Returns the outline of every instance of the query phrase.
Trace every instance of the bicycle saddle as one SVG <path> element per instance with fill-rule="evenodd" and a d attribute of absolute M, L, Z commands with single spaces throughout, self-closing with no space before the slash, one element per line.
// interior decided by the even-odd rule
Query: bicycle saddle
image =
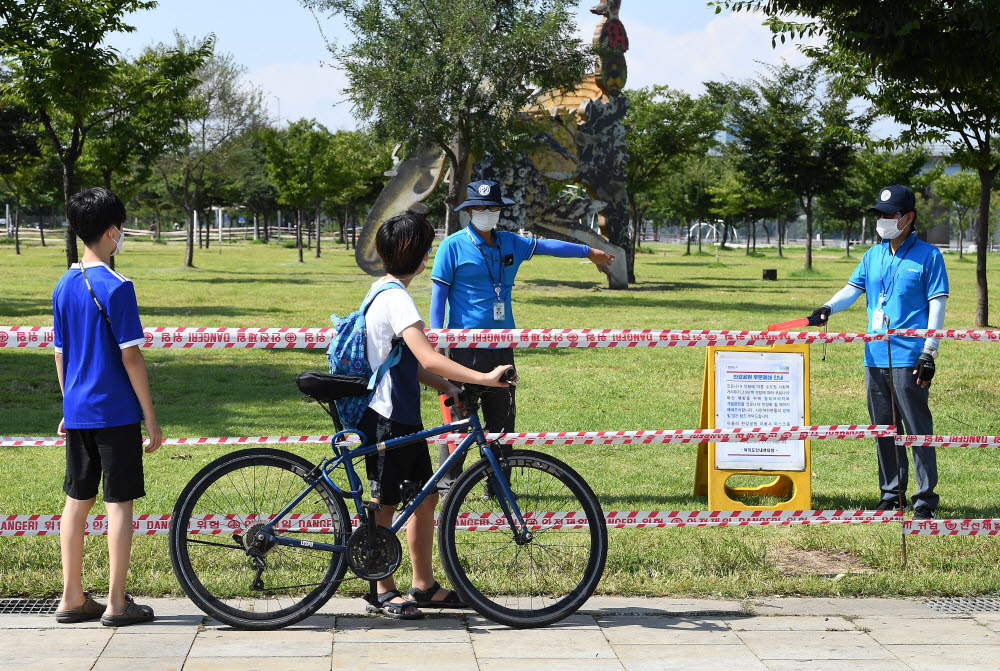
<path fill-rule="evenodd" d="M 330 403 L 335 400 L 348 397 L 364 395 L 368 393 L 367 384 L 368 380 L 360 376 L 349 376 L 307 371 L 297 375 L 296 384 L 301 392 L 321 402 Z"/>

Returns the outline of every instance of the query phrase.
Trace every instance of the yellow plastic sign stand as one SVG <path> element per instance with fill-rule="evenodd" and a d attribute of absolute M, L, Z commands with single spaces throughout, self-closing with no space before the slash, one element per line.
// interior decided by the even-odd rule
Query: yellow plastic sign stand
<path fill-rule="evenodd" d="M 804 441 L 804 470 L 799 471 L 734 469 L 730 470 L 716 468 L 716 443 L 700 443 L 698 447 L 694 491 L 694 495 L 707 495 L 709 510 L 811 510 L 811 441 Z M 707 347 L 701 407 L 700 428 L 706 429 L 715 428 L 716 406 L 716 352 L 722 351 L 743 352 L 788 352 L 801 353 L 803 357 L 803 375 L 801 389 L 797 392 L 803 394 L 803 425 L 810 425 L 809 345 L 788 345 L 732 347 Z M 771 482 L 755 487 L 728 487 L 725 482 L 733 475 L 758 475 L 763 473 L 775 475 Z M 750 506 L 732 497 L 743 495 L 769 495 L 788 500 L 773 506 Z"/>

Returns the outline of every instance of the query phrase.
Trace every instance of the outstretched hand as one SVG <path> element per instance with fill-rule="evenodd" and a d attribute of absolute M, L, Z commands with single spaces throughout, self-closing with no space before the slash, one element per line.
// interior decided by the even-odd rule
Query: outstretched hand
<path fill-rule="evenodd" d="M 596 248 L 591 247 L 589 252 L 587 258 L 597 266 L 598 270 L 604 273 L 609 273 L 611 264 L 614 260 L 615 256 Z"/>

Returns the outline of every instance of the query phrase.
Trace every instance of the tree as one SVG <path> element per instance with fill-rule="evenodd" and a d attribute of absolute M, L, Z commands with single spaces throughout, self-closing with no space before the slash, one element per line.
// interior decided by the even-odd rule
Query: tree
<path fill-rule="evenodd" d="M 572 13 L 576 4 L 570 0 L 524 0 L 519 2 L 488 0 L 393 0 L 300 0 L 311 9 L 341 15 L 355 38 L 347 47 L 330 49 L 347 74 L 349 94 L 356 117 L 368 123 L 380 140 L 401 141 L 407 154 L 419 147 L 435 146 L 445 152 L 452 170 L 447 199 L 446 228 L 449 233 L 457 228 L 456 206 L 464 199 L 473 157 L 525 145 L 534 136 L 532 122 L 522 119 L 518 113 L 529 103 L 533 90 L 570 90 L 580 82 L 587 66 L 587 53 L 577 37 Z"/>
<path fill-rule="evenodd" d="M 980 182 L 977 228 L 977 305 L 975 325 L 987 326 L 989 306 L 985 251 L 989 241 L 989 213 L 992 186 L 1000 169 L 1000 150 L 992 137 L 1000 117 L 1000 91 L 993 81 L 1000 66 L 1000 15 L 992 2 L 955 2 L 951 0 L 886 0 L 876 3 L 860 3 L 853 0 L 753 0 L 737 2 L 724 1 L 733 8 L 764 13 L 776 39 L 823 34 L 824 44 L 802 48 L 844 78 L 863 85 L 862 94 L 878 112 L 889 115 L 908 128 L 900 135 L 900 142 L 935 141 L 948 144 L 957 163 L 977 172 Z"/>
<path fill-rule="evenodd" d="M 865 221 L 865 212 L 872 203 L 876 194 L 887 185 L 897 184 L 910 185 L 915 191 L 925 187 L 940 174 L 940 165 L 922 173 L 927 163 L 928 153 L 923 147 L 910 147 L 897 152 L 890 152 L 870 144 L 861 147 L 855 154 L 851 163 L 845 171 L 845 177 L 841 185 L 820 199 L 817 211 L 817 222 L 826 233 L 841 233 L 845 241 L 845 256 L 850 257 L 850 239 L 857 223 Z M 921 223 L 925 223 L 925 219 L 930 213 L 921 208 Z M 862 224 L 862 241 L 865 233 Z"/>
<path fill-rule="evenodd" d="M 40 161 L 40 134 L 32 113 L 24 107 L 3 105 L 0 109 L 0 179 L 15 202 L 13 231 L 15 246 L 15 254 L 20 254 L 20 245 L 19 230 L 22 195 L 27 185 L 31 180 L 33 171 Z"/>
<path fill-rule="evenodd" d="M 707 219 L 714 204 L 712 189 L 721 179 L 721 165 L 717 157 L 703 155 L 688 157 L 677 165 L 662 179 L 662 199 L 658 199 L 659 210 L 686 223 L 687 255 L 691 253 L 691 227 L 694 222 L 699 223 L 698 234 L 699 254 L 701 250 L 701 223 Z"/>
<path fill-rule="evenodd" d="M 168 151 L 186 143 L 187 137 L 178 121 L 192 91 L 200 82 L 191 75 L 210 54 L 210 46 L 206 43 L 201 48 L 188 51 L 177 49 L 146 49 L 137 59 L 119 62 L 108 83 L 108 98 L 134 102 L 131 106 L 109 110 L 107 115 L 94 125 L 83 158 L 101 177 L 104 187 L 111 191 L 114 176 L 116 193 L 125 201 L 145 182 L 155 161 Z"/>
<path fill-rule="evenodd" d="M 934 192 L 949 208 L 951 215 L 951 221 L 955 223 L 958 233 L 958 240 L 959 258 L 962 259 L 964 243 L 964 232 L 968 222 L 966 217 L 972 215 L 980 202 L 980 181 L 978 175 L 971 172 L 963 171 L 950 175 L 942 175 L 933 184 Z"/>
<path fill-rule="evenodd" d="M 384 173 L 392 167 L 392 146 L 378 141 L 370 135 L 360 131 L 349 131 L 341 130 L 333 134 L 330 145 L 334 157 L 327 173 L 326 198 L 324 205 L 329 213 L 343 211 L 343 219 L 340 224 L 341 240 L 345 245 L 349 244 L 346 234 L 350 210 L 358 203 L 364 201 L 374 201 L 384 184 Z"/>
<path fill-rule="evenodd" d="M 137 98 L 121 98 L 112 93 L 110 86 L 121 66 L 116 50 L 103 44 L 108 34 L 135 30 L 122 20 L 126 14 L 156 6 L 152 0 L 103 0 L 96 2 L 81 0 L 20 0 L 0 3 L 0 56 L 11 68 L 12 78 L 2 89 L 35 114 L 58 157 L 63 169 L 63 196 L 65 201 L 76 191 L 76 167 L 90 132 L 115 115 L 135 107 L 171 84 L 160 78 L 151 79 L 151 86 Z M 68 227 L 65 239 L 67 266 L 78 260 L 78 251 L 74 234 Z"/>
<path fill-rule="evenodd" d="M 751 188 L 763 193 L 782 192 L 794 194 L 806 218 L 806 249 L 805 268 L 811 271 L 814 204 L 817 198 L 833 192 L 842 186 L 855 151 L 852 139 L 866 134 L 871 121 L 869 113 L 853 113 L 849 104 L 852 96 L 847 89 L 830 85 L 816 67 L 797 68 L 784 65 L 769 68 L 769 72 L 742 84 L 707 83 L 709 93 L 727 104 L 726 129 L 737 139 L 726 147 L 735 155 L 736 165 Z"/>
<path fill-rule="evenodd" d="M 268 131 L 261 129 L 254 129 L 241 135 L 237 141 L 238 148 L 235 163 L 238 167 L 235 179 L 235 187 L 240 196 L 240 203 L 253 215 L 255 234 L 255 239 L 260 238 L 260 220 L 264 219 L 263 238 L 266 242 L 269 236 L 266 221 L 266 214 L 277 210 L 278 190 L 267 174 L 267 144 L 265 136 Z"/>
<path fill-rule="evenodd" d="M 166 154 L 157 162 L 156 167 L 168 194 L 177 206 L 185 212 L 187 233 L 184 263 L 185 267 L 193 267 L 194 229 L 194 213 L 206 206 L 202 192 L 208 170 L 220 170 L 232 156 L 229 150 L 235 147 L 231 140 L 246 130 L 259 126 L 262 118 L 262 92 L 243 81 L 244 69 L 236 64 L 230 54 L 219 53 L 212 50 L 210 56 L 199 66 L 194 75 L 200 82 L 183 105 L 176 110 L 185 141 L 177 144 L 175 150 Z M 177 34 L 177 51 L 188 54 L 212 48 L 212 37 L 198 45 Z M 160 45 L 155 50 L 160 53 L 168 51 L 167 47 Z"/>
<path fill-rule="evenodd" d="M 867 143 L 858 152 L 855 163 L 849 171 L 848 182 L 853 190 L 853 197 L 858 200 L 862 212 L 873 202 L 876 194 L 886 186 L 895 184 L 908 185 L 915 191 L 925 189 L 942 173 L 943 166 L 939 164 L 927 168 L 930 153 L 922 146 L 902 146 L 890 151 L 881 148 L 875 143 Z M 863 225 L 861 237 L 862 244 L 866 238 L 866 231 Z M 873 228 L 872 239 L 876 235 Z"/>
<path fill-rule="evenodd" d="M 627 250 L 628 282 L 634 283 L 634 257 L 641 227 L 652 200 L 658 190 L 664 170 L 688 155 L 705 153 L 715 142 L 714 137 L 720 128 L 722 108 L 706 97 L 696 99 L 685 93 L 661 85 L 648 88 L 629 90 L 623 94 L 629 99 L 629 122 L 626 129 L 626 143 L 629 151 L 628 174 L 629 206 L 632 224 L 631 247 Z"/>
<path fill-rule="evenodd" d="M 315 206 L 317 235 L 319 231 L 319 211 L 328 181 L 327 177 L 333 156 L 329 131 L 314 120 L 301 119 L 288 125 L 286 129 L 270 132 L 266 136 L 268 176 L 277 188 L 278 202 L 293 207 L 296 213 L 296 241 L 299 262 L 303 262 L 302 239 L 302 209 L 308 206 Z M 319 249 L 317 240 L 317 257 Z"/>

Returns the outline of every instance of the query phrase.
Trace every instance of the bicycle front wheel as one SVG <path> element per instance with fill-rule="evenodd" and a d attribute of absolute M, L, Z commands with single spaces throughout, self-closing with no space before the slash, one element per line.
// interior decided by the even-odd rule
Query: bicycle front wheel
<path fill-rule="evenodd" d="M 169 549 L 174 572 L 184 591 L 199 608 L 219 621 L 242 629 L 275 629 L 297 622 L 318 610 L 335 592 L 347 569 L 346 554 L 258 542 L 255 532 L 295 499 L 309 484 L 306 477 L 314 465 L 298 455 L 273 449 L 257 448 L 229 453 L 206 466 L 186 486 L 174 507 L 169 530 Z M 351 531 L 350 518 L 343 500 L 323 484 L 311 492 L 274 528 L 274 534 L 327 544 L 344 545 Z"/>
<path fill-rule="evenodd" d="M 606 523 L 599 501 L 583 478 L 562 461 L 543 453 L 516 450 L 506 460 L 510 472 L 506 474 L 520 511 L 531 529 L 531 540 L 516 537 L 505 517 L 498 501 L 496 476 L 485 458 L 463 472 L 453 485 L 443 505 L 438 528 L 439 547 L 443 564 L 451 583 L 478 613 L 496 622 L 518 628 L 543 626 L 561 620 L 576 611 L 594 591 L 604 571 L 608 547 Z"/>

